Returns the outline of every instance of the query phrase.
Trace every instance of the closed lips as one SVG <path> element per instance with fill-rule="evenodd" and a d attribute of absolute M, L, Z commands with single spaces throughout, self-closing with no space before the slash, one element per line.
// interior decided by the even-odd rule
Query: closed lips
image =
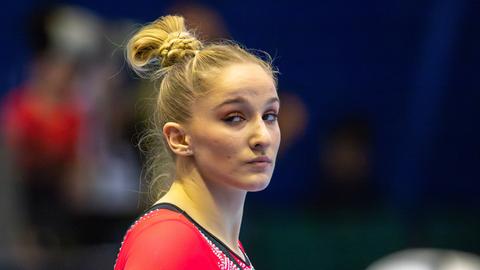
<path fill-rule="evenodd" d="M 259 157 L 251 160 L 247 163 L 270 163 L 272 162 L 271 159 L 265 156 L 266 157 Z"/>

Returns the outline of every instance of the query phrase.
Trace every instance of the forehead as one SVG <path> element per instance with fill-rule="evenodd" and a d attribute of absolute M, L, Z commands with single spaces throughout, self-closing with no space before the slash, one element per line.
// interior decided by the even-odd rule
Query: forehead
<path fill-rule="evenodd" d="M 277 96 L 274 82 L 272 76 L 265 71 L 262 67 L 257 64 L 234 64 L 220 72 L 214 83 L 214 88 L 211 92 L 211 97 L 217 99 L 228 98 L 236 96 L 256 96 L 258 97 L 263 96 L 268 97 Z"/>

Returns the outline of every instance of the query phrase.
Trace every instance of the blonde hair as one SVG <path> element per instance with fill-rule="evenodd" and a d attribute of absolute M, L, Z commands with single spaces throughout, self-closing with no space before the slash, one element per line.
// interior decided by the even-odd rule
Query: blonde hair
<path fill-rule="evenodd" d="M 213 88 L 215 79 L 222 70 L 232 64 L 245 63 L 259 64 L 276 82 L 275 74 L 271 65 L 271 59 L 266 53 L 267 61 L 261 58 L 232 42 L 214 43 L 205 45 L 195 37 L 193 33 L 186 29 L 183 17 L 177 16 L 166 16 L 158 19 L 140 29 L 128 42 L 126 54 L 129 65 L 138 75 L 144 78 L 161 82 L 158 86 L 158 96 L 153 110 L 152 117 L 148 123 L 147 131 L 140 140 L 140 144 L 146 141 L 148 149 L 147 153 L 148 157 L 143 177 L 149 183 L 150 199 L 157 200 L 167 192 L 174 178 L 174 156 L 168 147 L 163 137 L 162 130 L 165 123 L 169 122 L 186 123 L 191 117 L 190 109 L 193 102 Z"/>

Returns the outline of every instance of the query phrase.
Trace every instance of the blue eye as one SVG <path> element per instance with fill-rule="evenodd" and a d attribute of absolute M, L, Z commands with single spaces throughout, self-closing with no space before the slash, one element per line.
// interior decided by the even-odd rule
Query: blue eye
<path fill-rule="evenodd" d="M 228 123 L 230 124 L 234 124 L 239 123 L 245 119 L 240 115 L 238 114 L 234 114 L 232 115 L 231 115 L 223 119 L 223 121 Z"/>
<path fill-rule="evenodd" d="M 271 122 L 277 121 L 278 117 L 278 115 L 274 113 L 267 113 L 269 114 L 265 114 L 262 118 L 263 118 L 263 120 Z"/>

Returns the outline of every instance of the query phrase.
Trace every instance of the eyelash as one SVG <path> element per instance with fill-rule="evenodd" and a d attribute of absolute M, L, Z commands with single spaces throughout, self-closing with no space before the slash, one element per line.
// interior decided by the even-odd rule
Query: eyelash
<path fill-rule="evenodd" d="M 244 118 L 238 113 L 233 113 L 235 114 L 230 114 L 230 115 L 223 119 L 223 121 L 228 123 L 231 124 L 239 123 L 241 121 L 234 121 L 234 119 L 239 118 L 240 120 L 244 120 Z"/>
<path fill-rule="evenodd" d="M 246 119 L 239 113 L 233 113 L 223 119 L 223 121 L 229 124 L 237 124 Z M 263 120 L 271 123 L 276 122 L 278 119 L 278 114 L 274 113 L 267 113 L 262 116 L 262 118 Z M 272 115 L 273 119 L 269 120 L 267 118 Z"/>
<path fill-rule="evenodd" d="M 265 114 L 262 118 L 263 120 L 271 122 L 274 122 L 278 120 L 278 114 L 274 113 L 269 113 Z M 265 119 L 265 116 L 273 116 L 273 118 L 274 119 L 270 120 Z"/>

